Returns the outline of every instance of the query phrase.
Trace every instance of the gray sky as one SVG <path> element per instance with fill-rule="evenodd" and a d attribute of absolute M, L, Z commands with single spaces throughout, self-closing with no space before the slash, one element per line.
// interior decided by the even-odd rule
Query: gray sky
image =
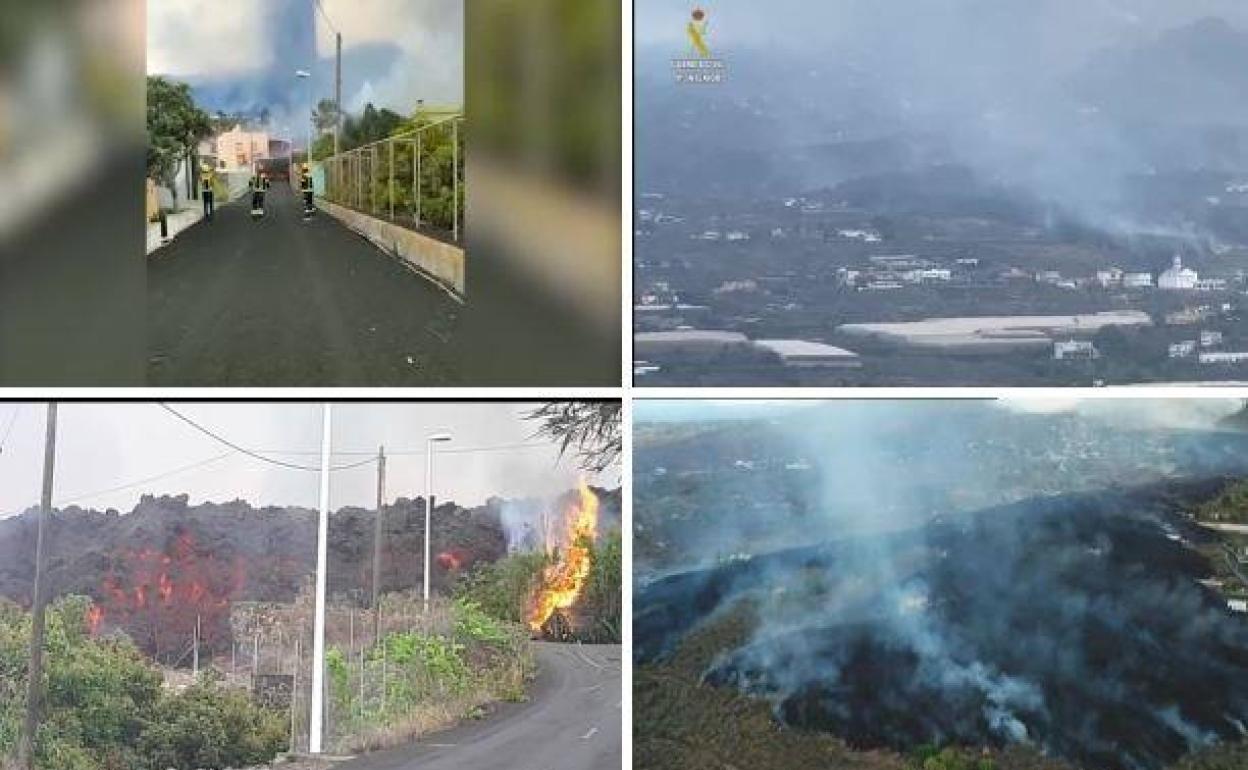
<path fill-rule="evenodd" d="M 685 25 L 694 6 L 706 10 L 711 48 L 728 57 L 733 46 L 776 47 L 791 52 L 835 54 L 832 43 L 872 37 L 883 42 L 912 35 L 932 37 L 954 30 L 968 36 L 985 29 L 1011 28 L 1016 36 L 1032 41 L 1056 59 L 1060 54 L 1137 38 L 1142 40 L 1160 31 L 1206 16 L 1219 16 L 1237 24 L 1248 24 L 1248 5 L 1240 0 L 1001 0 L 770 0 L 764 3 L 751 0 L 635 0 L 635 38 L 638 45 L 685 45 Z"/>
<path fill-rule="evenodd" d="M 163 0 L 147 3 L 147 72 L 186 80 L 196 86 L 196 95 L 209 109 L 244 110 L 263 102 L 278 122 L 303 121 L 304 103 L 287 104 L 290 93 L 302 94 L 305 88 L 292 79 L 295 68 L 313 70 L 313 89 L 318 98 L 332 95 L 332 67 L 336 30 L 343 38 L 343 108 L 350 113 L 358 112 L 368 102 L 410 115 L 418 99 L 437 104 L 463 104 L 464 0 L 319 0 L 324 13 L 315 10 L 314 0 Z"/>
<path fill-rule="evenodd" d="M 318 506 L 318 473 L 277 467 L 234 452 L 185 424 L 155 403 L 67 404 L 60 406 L 54 501 L 102 510 L 111 507 L 128 513 L 142 494 L 189 494 L 192 503 L 242 498 L 253 504 Z M 490 497 L 549 496 L 574 486 L 580 474 L 572 458 L 559 459 L 557 446 L 533 437 L 536 425 L 522 417 L 534 405 L 517 403 L 345 403 L 334 407 L 334 451 L 375 451 L 380 443 L 390 452 L 423 450 L 427 434 L 446 431 L 454 435 L 452 443 L 440 445 L 435 458 L 435 495 L 465 505 L 478 505 Z M 306 453 L 270 455 L 286 461 L 315 466 L 319 463 L 321 406 L 309 403 L 230 404 L 174 403 L 172 407 L 205 427 L 248 449 Z M 45 424 L 45 405 L 0 403 L 0 440 L 17 408 L 17 419 L 0 456 L 0 518 L 37 504 L 40 492 Z M 331 508 L 353 505 L 372 508 L 375 501 L 375 464 L 332 474 Z M 390 455 L 387 465 L 388 499 L 424 494 L 424 455 Z M 80 498 L 84 495 L 155 477 L 226 454 L 231 456 L 123 490 Z M 455 453 L 455 449 L 517 445 L 540 444 L 531 448 Z M 588 481 L 606 486 L 619 485 L 618 468 Z M 335 456 L 335 466 L 363 459 L 358 454 Z"/>

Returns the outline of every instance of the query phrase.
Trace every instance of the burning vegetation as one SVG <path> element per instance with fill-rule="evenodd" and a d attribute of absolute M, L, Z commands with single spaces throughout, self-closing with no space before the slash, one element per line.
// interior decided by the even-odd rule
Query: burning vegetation
<path fill-rule="evenodd" d="M 533 597 L 527 620 L 530 628 L 534 633 L 565 639 L 576 624 L 571 616 L 581 596 L 592 567 L 592 548 L 598 532 L 599 500 L 595 493 L 582 481 L 579 486 L 576 501 L 565 509 L 559 545 L 553 555 L 553 560 L 543 571 L 540 584 Z"/>

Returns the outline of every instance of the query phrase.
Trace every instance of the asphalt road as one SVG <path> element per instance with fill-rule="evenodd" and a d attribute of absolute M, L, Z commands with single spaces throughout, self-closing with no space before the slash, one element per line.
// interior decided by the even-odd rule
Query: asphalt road
<path fill-rule="evenodd" d="M 538 677 L 526 704 L 503 704 L 489 718 L 430 736 L 419 743 L 335 765 L 340 770 L 571 770 L 620 770 L 622 753 L 621 646 L 537 643 Z"/>
<path fill-rule="evenodd" d="M 251 218 L 249 197 L 217 208 L 215 220 L 194 225 L 148 259 L 148 378 L 151 385 L 226 386 L 303 386 L 458 385 L 455 340 L 461 306 L 444 292 L 321 212 L 305 222 L 300 198 L 285 182 L 275 182 L 268 194 L 267 216 L 256 222 Z"/>

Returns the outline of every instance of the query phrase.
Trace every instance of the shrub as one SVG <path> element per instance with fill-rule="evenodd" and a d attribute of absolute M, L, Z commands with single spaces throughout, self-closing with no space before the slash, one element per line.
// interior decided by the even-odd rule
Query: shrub
<path fill-rule="evenodd" d="M 550 559 L 545 553 L 516 553 L 492 563 L 478 565 L 473 571 L 461 579 L 456 588 L 457 598 L 472 603 L 493 618 L 514 623 L 524 623 L 530 599 L 540 583 L 542 573 L 550 563 Z"/>
<path fill-rule="evenodd" d="M 244 691 L 222 687 L 212 676 L 178 694 L 163 699 L 140 742 L 140 753 L 150 770 L 201 770 L 244 767 L 267 762 L 288 745 L 287 723 L 284 715 L 257 706 Z"/>
<path fill-rule="evenodd" d="M 205 770 L 267 762 L 287 746 L 285 717 L 257 707 L 245 692 L 226 689 L 210 678 L 178 695 L 162 690 L 162 678 L 128 638 L 119 635 L 93 640 L 85 630 L 90 601 L 82 597 L 64 597 L 48 607 L 45 641 L 45 713 L 36 742 L 36 764 L 45 770 Z M 0 756 L 11 755 L 16 748 L 24 707 L 30 627 L 30 616 L 10 603 L 0 601 Z"/>
<path fill-rule="evenodd" d="M 456 621 L 455 630 L 456 636 L 467 641 L 473 641 L 498 646 L 506 644 L 511 638 L 508 632 L 499 621 L 487 614 L 476 602 L 462 598 L 456 601 Z"/>

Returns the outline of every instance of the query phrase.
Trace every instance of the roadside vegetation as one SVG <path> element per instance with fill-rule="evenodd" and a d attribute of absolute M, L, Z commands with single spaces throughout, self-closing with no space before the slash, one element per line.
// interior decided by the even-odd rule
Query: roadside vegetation
<path fill-rule="evenodd" d="M 43 770 L 213 770 L 267 763 L 288 746 L 287 715 L 257 707 L 246 692 L 227 687 L 211 675 L 181 692 L 162 687 L 162 675 L 123 634 L 94 639 L 87 633 L 87 614 L 91 607 L 90 599 L 70 595 L 48 607 L 45 656 L 46 698 L 43 723 L 36 744 L 36 765 Z M 31 623 L 30 615 L 12 602 L 0 601 L 0 755 L 9 764 L 15 755 L 24 713 Z"/>
<path fill-rule="evenodd" d="M 449 603 L 435 602 L 427 622 L 418 629 L 389 632 L 353 657 L 342 646 L 331 646 L 326 657 L 329 688 L 332 747 L 337 752 L 359 752 L 388 747 L 484 714 L 492 703 L 524 701 L 527 686 L 537 669 L 526 631 L 520 624 L 494 618 L 470 600 L 462 599 Z M 387 597 L 390 609 L 395 610 L 395 600 L 416 603 L 416 598 Z"/>
<path fill-rule="evenodd" d="M 344 114 L 338 151 L 347 152 L 392 137 L 404 137 L 395 145 L 393 158 L 385 145 L 364 161 L 365 180 L 344 179 L 341 189 L 331 186 L 328 196 L 336 202 L 370 212 L 389 212 L 392 205 L 397 215 L 414 217 L 417 209 L 414 180 L 419 179 L 419 212 L 422 225 L 441 231 L 452 231 L 457 210 L 462 221 L 465 193 L 464 173 L 465 131 L 462 125 L 455 132 L 450 117 L 459 113 L 456 109 L 419 107 L 409 116 L 405 117 L 387 108 L 378 108 L 370 103 L 358 114 Z M 332 157 L 334 145 L 333 130 L 335 113 L 332 101 L 322 100 L 314 117 L 318 130 L 325 131 L 314 141 L 312 155 L 314 161 Z M 416 163 L 416 132 L 420 128 L 419 164 Z M 456 205 L 456 152 L 458 156 L 458 209 Z M 392 168 L 394 184 L 390 184 Z"/>

